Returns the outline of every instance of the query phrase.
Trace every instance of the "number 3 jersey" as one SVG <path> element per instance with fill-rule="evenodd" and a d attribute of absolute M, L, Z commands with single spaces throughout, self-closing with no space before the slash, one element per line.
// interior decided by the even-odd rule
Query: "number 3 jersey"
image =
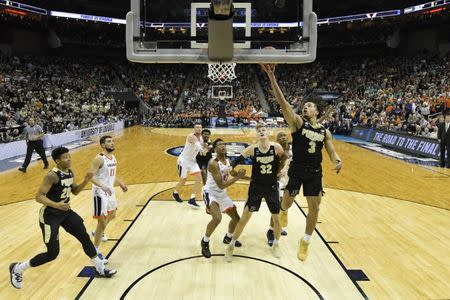
<path fill-rule="evenodd" d="M 112 191 L 114 194 L 114 190 L 113 188 L 116 176 L 116 173 L 117 161 L 114 155 L 111 155 L 111 157 L 108 157 L 102 153 L 100 153 L 100 155 L 103 159 L 103 164 L 97 171 L 94 175 L 94 176 L 98 181 L 102 182 L 105 186 L 109 187 Z M 93 184 L 92 187 L 94 194 L 98 192 L 102 194 L 101 188 Z"/>
<path fill-rule="evenodd" d="M 309 169 L 320 169 L 322 160 L 322 150 L 325 140 L 326 134 L 326 130 L 321 124 L 320 127 L 314 128 L 307 120 L 303 119 L 303 126 L 299 129 L 292 133 L 292 152 L 293 154 L 291 166 Z"/>
<path fill-rule="evenodd" d="M 252 174 L 251 178 L 252 180 L 252 184 L 256 183 L 261 186 L 261 188 L 265 187 L 269 188 L 277 183 L 277 174 L 279 167 L 280 161 L 276 154 L 275 146 L 272 143 L 267 151 L 268 152 L 263 152 L 257 147 L 254 148 L 254 154 L 252 158 L 253 161 L 252 166 Z"/>

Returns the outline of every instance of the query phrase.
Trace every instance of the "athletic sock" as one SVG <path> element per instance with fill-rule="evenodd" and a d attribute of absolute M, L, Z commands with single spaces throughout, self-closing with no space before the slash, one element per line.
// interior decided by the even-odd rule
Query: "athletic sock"
<path fill-rule="evenodd" d="M 15 266 L 15 270 L 13 270 L 20 273 L 24 273 L 23 272 L 31 267 L 30 265 L 30 261 L 24 261 L 26 262 L 19 263 Z"/>
<path fill-rule="evenodd" d="M 310 241 L 311 235 L 305 234 L 303 238 L 303 240 L 304 240 L 309 243 Z"/>
<path fill-rule="evenodd" d="M 209 242 L 210 238 L 205 235 L 203 238 L 204 243 L 205 242 Z"/>

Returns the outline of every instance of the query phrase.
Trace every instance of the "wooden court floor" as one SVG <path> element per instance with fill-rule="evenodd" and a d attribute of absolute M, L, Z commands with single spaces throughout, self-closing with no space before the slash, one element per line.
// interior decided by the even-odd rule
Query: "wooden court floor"
<path fill-rule="evenodd" d="M 111 266 L 120 270 L 116 277 L 108 280 L 77 277 L 81 270 L 90 263 L 77 241 L 61 229 L 60 234 L 61 251 L 57 260 L 38 268 L 25 271 L 23 290 L 13 289 L 9 282 L 8 264 L 12 262 L 28 259 L 45 249 L 38 224 L 39 204 L 32 200 L 45 173 L 41 165 L 34 163 L 25 175 L 14 170 L 0 173 L 0 231 L 3 241 L 0 245 L 0 299 L 155 299 L 163 297 L 169 299 L 394 299 L 450 299 L 450 211 L 450 172 L 444 169 L 416 166 L 382 156 L 358 147 L 336 141 L 335 145 L 344 162 L 344 168 L 340 175 L 333 174 L 328 158 L 324 156 L 324 183 L 326 192 L 319 216 L 319 223 L 312 239 L 309 259 L 305 262 L 298 261 L 295 256 L 298 239 L 302 236 L 307 210 L 305 198 L 299 197 L 289 213 L 288 236 L 282 238 L 280 243 L 282 256 L 279 260 L 272 256 L 265 239 L 269 214 L 265 205 L 253 216 L 241 239 L 244 246 L 234 252 L 237 256 L 231 264 L 225 263 L 222 256 L 225 250 L 222 240 L 229 219 L 225 216 L 211 239 L 211 251 L 215 254 L 209 261 L 200 256 L 200 241 L 209 218 L 202 209 L 194 210 L 170 200 L 171 191 L 177 180 L 176 157 L 166 154 L 165 150 L 171 147 L 182 146 L 189 129 L 156 129 L 133 127 L 116 134 L 116 156 L 118 160 L 118 175 L 130 186 L 127 194 L 117 190 L 120 208 L 116 219 L 108 226 L 107 233 L 110 240 L 101 245 L 102 252 L 109 255 Z M 80 181 L 99 148 L 97 143 L 72 151 L 73 170 Z M 87 189 L 71 200 L 73 209 L 82 216 L 89 231 L 96 225 L 91 217 L 91 192 Z M 212 137 L 222 137 L 226 142 L 251 142 L 255 140 L 253 130 L 223 129 L 213 131 Z M 229 188 L 230 197 L 237 200 L 238 211 L 242 211 L 248 184 L 241 182 Z M 185 199 L 189 196 L 191 185 L 182 190 L 181 196 Z M 368 281 L 358 280 L 353 274 L 366 274 Z"/>

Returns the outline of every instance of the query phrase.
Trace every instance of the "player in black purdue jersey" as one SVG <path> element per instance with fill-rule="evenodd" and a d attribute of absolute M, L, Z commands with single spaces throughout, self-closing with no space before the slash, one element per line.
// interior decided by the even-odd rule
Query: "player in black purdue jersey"
<path fill-rule="evenodd" d="M 283 148 L 277 143 L 269 142 L 269 132 L 265 125 L 260 123 L 256 127 L 258 143 L 251 145 L 245 149 L 239 158 L 232 162 L 232 168 L 242 162 L 248 157 L 252 157 L 252 169 L 251 180 L 248 192 L 248 199 L 246 203 L 241 217 L 236 227 L 231 241 L 225 253 L 225 258 L 227 262 L 231 262 L 236 241 L 240 236 L 244 228 L 248 222 L 253 212 L 259 211 L 262 199 L 264 198 L 272 216 L 274 231 L 274 238 L 272 247 L 273 255 L 277 258 L 281 256 L 278 242 L 280 238 L 281 230 L 279 218 L 280 207 L 278 185 L 278 173 L 286 158 Z"/>
<path fill-rule="evenodd" d="M 301 116 L 295 113 L 291 106 L 286 100 L 278 84 L 274 73 L 275 69 L 275 65 L 261 65 L 268 76 L 276 99 L 282 110 L 285 119 L 291 131 L 292 137 L 292 150 L 293 154 L 288 173 L 289 179 L 286 189 L 288 192 L 284 194 L 281 206 L 280 219 L 281 226 L 287 226 L 287 211 L 292 204 L 302 185 L 303 185 L 303 193 L 307 200 L 308 206 L 308 215 L 306 221 L 305 236 L 300 240 L 297 256 L 299 260 L 306 261 L 308 248 L 311 236 L 317 223 L 318 215 L 322 194 L 322 149 L 324 145 L 332 163 L 335 163 L 335 169 L 338 174 L 342 167 L 342 162 L 334 147 L 331 133 L 316 121 L 321 113 L 316 103 L 310 102 L 306 102 L 303 107 Z"/>
<path fill-rule="evenodd" d="M 206 151 L 200 152 L 198 153 L 196 157 L 197 164 L 198 164 L 201 170 L 201 174 L 203 183 L 203 185 L 205 185 L 207 178 L 207 169 L 208 163 L 212 157 L 212 153 L 213 149 L 211 140 L 210 139 L 211 131 L 208 129 L 203 129 L 201 133 L 201 135 L 203 142 L 203 149 Z"/>
<path fill-rule="evenodd" d="M 71 161 L 69 150 L 63 147 L 59 147 L 52 151 L 52 158 L 56 163 L 57 167 L 52 170 L 45 176 L 43 181 L 36 196 L 36 201 L 44 205 L 40 211 L 39 218 L 40 226 L 42 231 L 44 242 L 47 248 L 47 252 L 38 254 L 30 260 L 19 263 L 12 263 L 9 267 L 11 284 L 16 288 L 22 288 L 22 284 L 23 272 L 31 267 L 36 267 L 44 264 L 56 259 L 59 253 L 59 226 L 63 227 L 65 231 L 72 235 L 79 240 L 82 245 L 84 251 L 91 259 L 95 266 L 96 275 L 100 277 L 111 277 L 118 271 L 105 269 L 103 261 L 98 258 L 96 250 L 87 233 L 81 217 L 70 208 L 70 193 L 77 195 L 86 185 L 91 180 L 92 174 L 87 174 L 81 184 L 76 184 L 74 175 L 70 169 Z"/>

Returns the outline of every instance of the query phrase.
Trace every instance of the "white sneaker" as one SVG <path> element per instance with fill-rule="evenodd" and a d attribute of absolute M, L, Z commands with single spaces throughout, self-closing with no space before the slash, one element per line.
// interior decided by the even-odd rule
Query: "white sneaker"
<path fill-rule="evenodd" d="M 103 233 L 101 240 L 103 242 L 109 241 L 108 240 L 108 239 L 106 235 L 104 234 Z M 94 238 L 95 236 L 95 231 L 91 231 L 91 234 Z"/>
<path fill-rule="evenodd" d="M 23 273 L 15 271 L 15 267 L 19 264 L 17 263 L 11 263 L 9 267 L 10 277 L 10 281 L 14 288 L 21 289 L 22 287 L 22 285 Z"/>
<path fill-rule="evenodd" d="M 103 264 L 105 265 L 109 263 L 109 260 L 105 258 L 104 257 L 101 253 L 98 253 L 98 256 L 101 261 L 102 259 Z"/>
<path fill-rule="evenodd" d="M 225 253 L 225 261 L 228 262 L 232 262 L 233 256 L 234 247 L 232 246 L 228 246 Z"/>
<path fill-rule="evenodd" d="M 272 248 L 272 252 L 273 254 L 276 258 L 280 258 L 281 257 L 281 253 L 280 248 L 278 243 L 274 244 L 273 244 Z"/>

